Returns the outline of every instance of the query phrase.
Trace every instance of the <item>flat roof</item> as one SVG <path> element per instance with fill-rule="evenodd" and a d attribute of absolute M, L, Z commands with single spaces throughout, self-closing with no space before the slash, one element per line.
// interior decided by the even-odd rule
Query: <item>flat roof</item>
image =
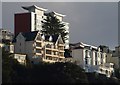
<path fill-rule="evenodd" d="M 22 6 L 22 8 L 26 10 L 30 10 L 31 8 L 35 8 L 43 11 L 47 11 L 47 9 L 41 8 L 35 5 L 31 5 L 33 6 Z"/>

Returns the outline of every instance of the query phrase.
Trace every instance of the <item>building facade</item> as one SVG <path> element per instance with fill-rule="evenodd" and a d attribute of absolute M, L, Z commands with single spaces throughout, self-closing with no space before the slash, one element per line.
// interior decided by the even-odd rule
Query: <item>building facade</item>
<path fill-rule="evenodd" d="M 13 54 L 13 56 L 20 64 L 25 65 L 26 65 L 26 57 L 28 57 L 24 54 Z"/>
<path fill-rule="evenodd" d="M 75 58 L 77 65 L 78 65 L 84 69 L 85 69 L 86 72 L 97 72 L 103 74 L 104 74 L 104 70 L 106 72 L 110 72 L 108 73 L 110 74 L 106 73 L 106 76 L 110 77 L 110 76 L 114 71 L 113 66 L 109 66 L 109 68 L 107 68 L 110 63 L 106 64 L 106 53 L 101 50 L 100 47 L 98 47 L 82 43 L 82 42 L 75 44 L 72 48 L 72 56 L 74 60 Z"/>
<path fill-rule="evenodd" d="M 64 44 L 60 35 L 52 36 L 45 36 L 38 31 L 33 31 L 35 32 L 20 33 L 15 37 L 13 41 L 15 48 L 15 53 L 26 54 L 31 62 L 32 63 L 39 63 L 40 61 L 51 62 L 61 62 L 63 58 L 64 59 L 65 58 L 64 55 Z"/>
<path fill-rule="evenodd" d="M 100 47 L 102 48 L 105 53 L 106 51 L 106 62 L 109 63 L 114 63 L 114 68 L 116 69 L 120 68 L 120 56 L 119 58 L 120 54 L 120 46 L 116 46 L 115 49 L 116 50 L 110 50 L 109 47 L 103 46 Z"/>
<path fill-rule="evenodd" d="M 23 13 L 16 13 L 14 17 L 15 24 L 14 28 L 15 26 L 15 30 L 14 31 L 16 36 L 19 32 L 24 32 L 39 31 L 37 30 L 41 31 L 42 29 L 42 24 L 41 20 L 42 22 L 46 17 L 45 13 L 47 10 L 48 9 L 41 8 L 35 5 L 31 5 L 33 6 L 23 7 L 22 8 L 24 9 L 28 11 L 29 12 Z M 65 22 L 63 22 L 63 18 L 65 15 L 57 13 L 58 12 L 49 12 L 52 14 L 57 17 L 60 21 L 61 23 L 65 24 L 65 29 L 67 33 L 68 31 L 68 35 L 66 35 L 67 39 L 66 41 L 65 39 L 65 49 L 69 49 L 69 25 L 68 27 L 69 23 Z"/>
<path fill-rule="evenodd" d="M 11 42 L 14 36 L 14 34 L 8 30 L 2 29 L 0 29 L 0 40 L 11 40 Z"/>
<path fill-rule="evenodd" d="M 111 62 L 114 63 L 114 67 L 115 69 L 119 69 L 120 67 L 120 46 L 115 47 L 115 50 L 113 50 L 107 54 L 109 54 L 107 57 L 107 62 Z"/>
<path fill-rule="evenodd" d="M 8 30 L 2 29 L 0 29 L 0 41 L 1 39 L 0 43 L 0 47 L 6 49 L 4 50 L 10 53 L 13 53 L 14 51 L 14 45 L 12 44 L 12 40 L 14 36 L 14 34 Z"/>

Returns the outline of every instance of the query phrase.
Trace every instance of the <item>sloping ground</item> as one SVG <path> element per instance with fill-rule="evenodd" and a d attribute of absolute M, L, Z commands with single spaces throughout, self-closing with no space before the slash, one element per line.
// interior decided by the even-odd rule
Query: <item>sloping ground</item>
<path fill-rule="evenodd" d="M 55 63 L 51 64 L 49 63 L 45 63 L 41 62 L 41 63 L 37 65 L 33 65 L 28 62 L 26 67 L 19 64 L 16 60 L 11 57 L 7 57 L 11 54 L 4 52 L 3 51 L 2 60 L 2 84 L 34 84 L 40 84 L 42 83 L 46 84 L 50 83 L 55 84 L 53 83 L 63 84 L 67 83 L 68 84 L 77 84 L 75 83 L 91 85 L 96 84 L 106 85 L 107 84 L 120 85 L 120 81 L 114 78 L 108 78 L 103 75 L 98 75 L 94 73 L 85 73 L 85 71 L 78 66 L 72 63 Z"/>
<path fill-rule="evenodd" d="M 117 79 L 113 78 L 109 78 L 104 75 L 102 75 L 94 73 L 86 73 L 89 83 L 89 84 L 93 85 L 91 84 L 98 84 L 105 85 L 109 84 L 116 85 L 120 85 L 120 81 Z"/>

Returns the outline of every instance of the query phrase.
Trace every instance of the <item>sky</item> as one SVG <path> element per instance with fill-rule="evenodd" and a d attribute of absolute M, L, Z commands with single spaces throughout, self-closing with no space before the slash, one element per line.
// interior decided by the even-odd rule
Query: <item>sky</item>
<path fill-rule="evenodd" d="M 70 43 L 74 43 L 81 42 L 96 46 L 103 45 L 109 46 L 111 49 L 115 49 L 113 48 L 118 45 L 118 3 L 116 2 L 33 2 L 18 2 L 20 3 L 14 2 L 2 2 L 2 28 L 12 30 L 10 31 L 14 32 L 14 15 L 15 13 L 19 13 L 26 12 L 26 10 L 22 9 L 21 6 L 25 6 L 36 5 L 40 7 L 48 9 L 48 11 L 55 11 L 62 14 L 66 15 L 63 20 L 64 21 L 69 23 L 70 39 Z"/>

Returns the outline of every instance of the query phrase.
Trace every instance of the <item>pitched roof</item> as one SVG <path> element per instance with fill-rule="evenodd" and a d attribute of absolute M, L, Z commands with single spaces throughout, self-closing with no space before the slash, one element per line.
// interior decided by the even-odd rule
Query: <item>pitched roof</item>
<path fill-rule="evenodd" d="M 35 39 L 38 32 L 39 31 L 34 31 L 32 32 L 22 33 L 22 34 L 26 39 L 26 41 L 31 41 Z"/>
<path fill-rule="evenodd" d="M 22 33 L 21 31 L 21 33 L 25 38 L 26 40 L 24 41 L 32 41 L 36 38 L 38 31 L 32 31 L 34 32 L 30 32 Z M 16 37 L 20 34 L 17 35 L 14 37 L 12 42 L 16 42 Z"/>
<path fill-rule="evenodd" d="M 27 7 L 23 6 L 21 7 L 26 10 L 32 10 L 30 9 L 35 8 L 43 11 L 47 11 L 47 9 L 41 8 L 35 5 L 31 5 L 33 6 L 25 6 Z"/>
<path fill-rule="evenodd" d="M 52 35 L 52 42 L 54 42 L 54 44 L 57 40 L 59 36 L 60 35 Z M 50 35 L 45 35 L 45 40 L 48 41 L 49 41 Z"/>
<path fill-rule="evenodd" d="M 32 41 L 36 38 L 38 31 L 32 31 L 34 32 L 30 32 L 22 33 L 21 31 L 21 33 L 24 37 L 26 40 L 24 41 Z M 52 41 L 50 41 L 55 43 L 58 39 L 59 35 L 51 35 L 52 37 Z M 49 41 L 50 35 L 45 35 L 45 41 Z M 14 37 L 12 42 L 14 42 L 12 43 L 16 42 L 16 37 L 20 34 L 17 35 Z M 43 35 L 42 33 L 41 36 Z"/>
<path fill-rule="evenodd" d="M 52 42 L 56 42 L 59 36 L 60 35 L 52 35 L 52 39 L 53 37 Z"/>

